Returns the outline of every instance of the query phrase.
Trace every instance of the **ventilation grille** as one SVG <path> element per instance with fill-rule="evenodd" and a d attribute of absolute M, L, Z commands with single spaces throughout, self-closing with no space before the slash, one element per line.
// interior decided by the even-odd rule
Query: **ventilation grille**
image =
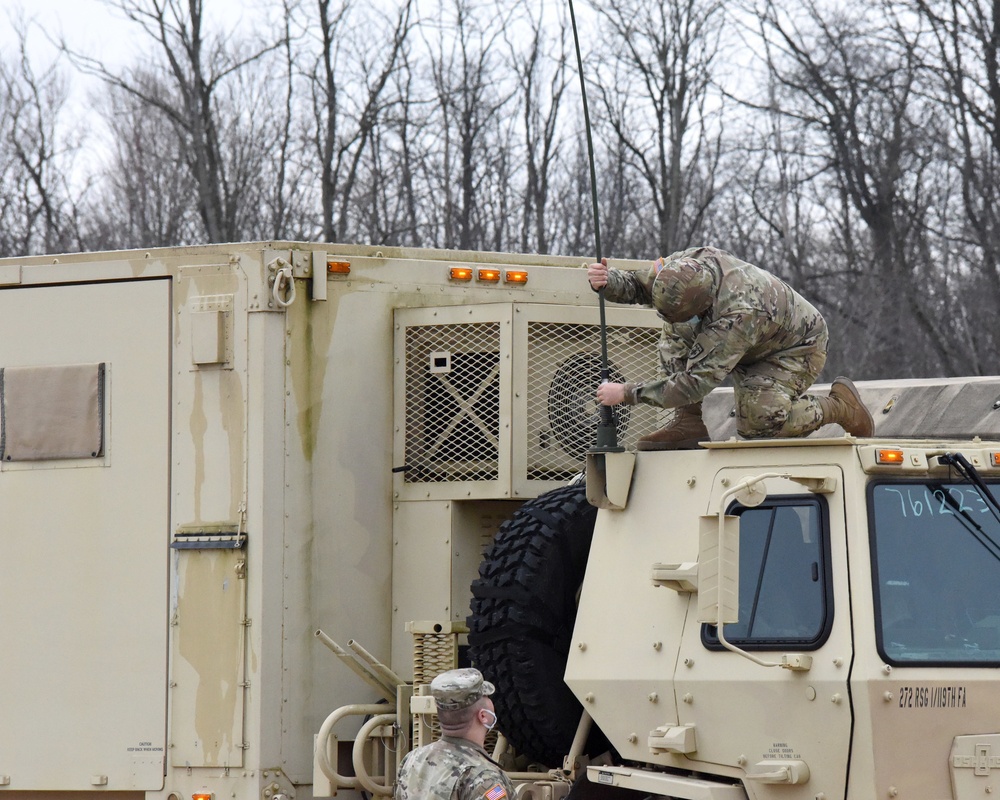
<path fill-rule="evenodd" d="M 458 656 L 457 635 L 449 630 L 447 633 L 434 633 L 413 631 L 413 640 L 414 646 L 413 657 L 414 693 L 419 694 L 424 693 L 429 694 L 429 684 L 437 675 L 457 667 Z M 441 737 L 441 729 L 436 715 L 414 714 L 413 719 L 412 734 L 413 748 L 428 744 Z"/>
<path fill-rule="evenodd" d="M 595 444 L 601 412 L 595 397 L 601 374 L 601 335 L 593 308 L 540 304 L 487 304 L 481 305 L 397 310 L 397 387 L 396 490 L 406 499 L 530 496 L 566 481 L 583 469 L 586 451 Z M 610 379 L 648 382 L 657 378 L 660 320 L 639 309 L 609 309 L 607 336 Z M 665 425 L 669 412 L 644 405 L 615 408 L 619 445 L 632 449 L 638 437 Z"/>
<path fill-rule="evenodd" d="M 406 482 L 489 481 L 498 479 L 499 441 L 500 351 L 499 322 L 469 324 L 413 326 L 406 331 Z"/>
<path fill-rule="evenodd" d="M 527 475 L 528 480 L 567 480 L 583 467 L 586 451 L 594 445 L 601 411 L 594 399 L 601 375 L 601 347 L 599 326 L 588 324 L 571 324 L 531 321 L 528 326 L 528 376 L 526 430 L 528 442 Z M 609 379 L 614 382 L 654 380 L 657 376 L 657 346 L 659 332 L 656 328 L 619 326 L 608 328 L 608 351 Z M 614 408 L 618 443 L 627 449 L 633 448 L 637 437 L 663 426 L 668 413 L 647 405 L 623 406 Z"/>
<path fill-rule="evenodd" d="M 413 673 L 415 686 L 428 684 L 438 675 L 456 667 L 458 655 L 456 634 L 449 633 L 414 633 Z"/>

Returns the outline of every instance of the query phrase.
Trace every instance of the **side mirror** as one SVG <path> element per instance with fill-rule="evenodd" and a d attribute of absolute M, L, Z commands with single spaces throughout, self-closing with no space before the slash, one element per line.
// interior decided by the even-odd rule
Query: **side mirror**
<path fill-rule="evenodd" d="M 767 473 L 742 480 L 720 497 L 718 514 L 700 517 L 699 562 L 699 602 L 698 621 L 716 625 L 719 642 L 726 648 L 762 666 L 783 668 L 795 671 L 806 671 L 811 668 L 812 658 L 801 654 L 784 654 L 781 661 L 766 661 L 728 642 L 725 637 L 724 624 L 738 622 L 739 581 L 739 517 L 724 514 L 730 498 L 736 497 L 743 505 L 753 507 L 760 505 L 767 496 L 762 482 L 770 478 L 791 478 L 788 474 Z"/>
<path fill-rule="evenodd" d="M 698 622 L 719 625 L 738 622 L 739 590 L 739 517 L 729 515 L 714 515 L 700 516 L 699 539 L 698 591 Z"/>

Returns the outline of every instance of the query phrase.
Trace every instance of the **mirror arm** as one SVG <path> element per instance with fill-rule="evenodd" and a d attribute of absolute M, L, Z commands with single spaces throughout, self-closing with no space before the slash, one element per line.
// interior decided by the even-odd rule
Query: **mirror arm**
<path fill-rule="evenodd" d="M 720 556 L 723 552 L 725 512 L 727 504 L 730 498 L 741 493 L 759 494 L 753 490 L 759 483 L 767 479 L 789 477 L 785 473 L 766 473 L 742 480 L 722 495 L 719 508 L 718 545 L 719 558 L 717 588 L 717 606 L 720 618 L 723 605 L 724 565 L 725 559 Z M 724 624 L 720 619 L 717 623 L 717 633 L 719 641 L 725 648 L 744 657 L 760 666 L 769 667 L 784 666 L 783 662 L 772 662 L 761 659 L 731 643 L 724 636 Z"/>

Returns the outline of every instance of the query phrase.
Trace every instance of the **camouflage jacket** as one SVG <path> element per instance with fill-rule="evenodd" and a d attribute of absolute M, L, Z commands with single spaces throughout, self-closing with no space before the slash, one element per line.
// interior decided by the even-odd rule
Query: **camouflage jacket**
<path fill-rule="evenodd" d="M 436 742 L 416 749 L 405 757 L 401 766 L 395 790 L 395 800 L 514 800 L 514 787 L 499 765 L 491 759 L 483 748 L 466 739 L 446 736 Z"/>
<path fill-rule="evenodd" d="M 717 279 L 714 303 L 701 318 L 678 324 L 664 323 L 659 346 L 661 363 L 666 374 L 664 379 L 640 384 L 626 384 L 625 403 L 675 407 L 697 402 L 722 383 L 731 372 L 781 354 L 788 357 L 827 349 L 827 328 L 821 314 L 805 299 L 777 277 L 716 248 L 698 247 L 675 253 L 662 260 L 693 258 L 715 271 Z M 655 262 L 646 273 L 610 269 L 605 295 L 612 302 L 652 305 L 651 290 L 659 262 Z"/>

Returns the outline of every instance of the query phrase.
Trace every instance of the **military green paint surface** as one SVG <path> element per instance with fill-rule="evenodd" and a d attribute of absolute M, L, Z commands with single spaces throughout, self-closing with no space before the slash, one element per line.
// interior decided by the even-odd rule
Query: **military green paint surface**
<path fill-rule="evenodd" d="M 176 766 L 242 766 L 243 761 L 244 651 L 244 627 L 242 623 L 245 604 L 246 580 L 241 576 L 244 553 L 240 550 L 215 550 L 179 550 L 175 556 L 178 580 L 174 625 L 172 718 L 171 761 Z"/>

